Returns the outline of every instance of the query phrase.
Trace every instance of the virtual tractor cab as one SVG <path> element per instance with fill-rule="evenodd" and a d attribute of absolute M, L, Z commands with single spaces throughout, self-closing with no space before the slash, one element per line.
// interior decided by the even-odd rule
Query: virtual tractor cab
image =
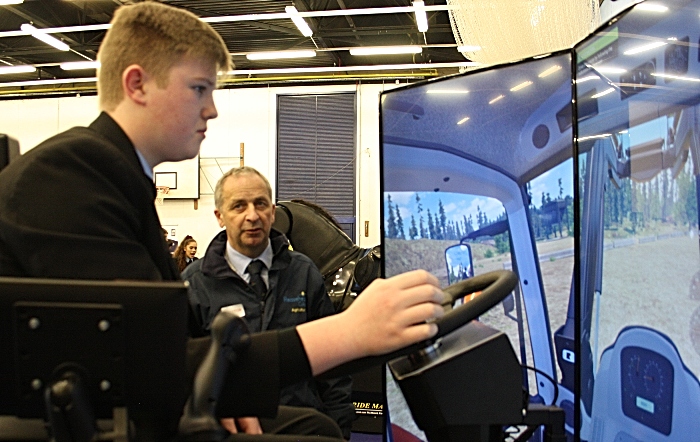
<path fill-rule="evenodd" d="M 381 106 L 382 176 L 385 274 L 389 276 L 415 268 L 426 268 L 442 278 L 443 285 L 498 269 L 513 269 L 520 282 L 503 306 L 479 317 L 481 322 L 506 333 L 519 359 L 529 403 L 552 404 L 565 410 L 567 437 L 588 441 L 693 441 L 700 436 L 700 257 L 698 253 L 698 196 L 700 165 L 700 1 L 671 1 L 651 7 L 645 3 L 633 6 L 572 49 L 383 92 Z M 425 440 L 413 406 L 410 414 L 398 389 L 389 381 L 387 395 L 390 430 Z M 449 385 L 458 385 L 474 374 L 466 371 L 450 379 Z M 518 427 L 503 426 L 503 437 L 519 433 Z M 467 403 L 465 413 L 481 404 Z"/>

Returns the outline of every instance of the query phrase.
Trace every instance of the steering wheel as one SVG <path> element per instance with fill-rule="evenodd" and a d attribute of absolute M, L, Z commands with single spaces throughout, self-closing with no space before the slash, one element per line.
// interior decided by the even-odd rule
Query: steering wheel
<path fill-rule="evenodd" d="M 518 279 L 514 272 L 506 270 L 497 270 L 470 278 L 451 285 L 442 290 L 451 297 L 442 305 L 446 312 L 444 316 L 434 321 L 438 328 L 437 334 L 428 340 L 420 342 L 384 355 L 367 357 L 348 362 L 332 369 L 321 375 L 322 378 L 342 376 L 367 369 L 373 366 L 386 363 L 396 358 L 420 351 L 433 345 L 436 341 L 478 317 L 496 305 L 512 292 L 518 283 Z M 482 291 L 478 296 L 460 306 L 453 308 L 455 301 L 476 291 Z"/>

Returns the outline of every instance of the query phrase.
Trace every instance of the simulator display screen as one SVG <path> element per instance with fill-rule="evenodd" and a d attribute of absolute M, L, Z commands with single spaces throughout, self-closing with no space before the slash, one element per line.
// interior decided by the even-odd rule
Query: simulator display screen
<path fill-rule="evenodd" d="M 479 320 L 507 334 L 514 350 L 523 365 L 549 365 L 552 377 L 556 377 L 552 355 L 552 336 L 549 324 L 532 329 L 531 322 L 546 324 L 544 305 L 550 302 L 555 308 L 549 315 L 554 328 L 564 325 L 574 261 L 573 236 L 573 153 L 571 125 L 560 127 L 562 113 L 571 115 L 570 57 L 568 53 L 385 93 L 382 102 L 382 161 L 384 255 L 386 277 L 417 268 L 426 269 L 437 276 L 443 288 L 462 279 L 501 269 L 516 270 L 523 284 L 499 305 L 481 316 Z M 396 435 L 408 433 L 421 440 L 426 437 L 415 423 L 399 389 L 388 372 L 387 398 L 389 430 Z M 555 386 L 530 371 L 524 386 L 534 398 L 553 399 Z M 540 278 L 538 263 L 547 271 Z"/>
<path fill-rule="evenodd" d="M 383 227 L 386 276 L 420 267 L 435 273 L 444 285 L 497 268 L 514 269 L 521 284 L 506 300 L 479 319 L 506 333 L 523 366 L 542 370 L 536 374 L 525 367 L 524 386 L 532 402 L 559 405 L 566 413 L 566 432 L 584 441 L 613 440 L 640 441 L 694 441 L 700 432 L 700 274 L 698 192 L 700 185 L 700 56 L 698 51 L 700 0 L 678 0 L 654 11 L 640 2 L 569 51 L 412 85 L 381 94 Z M 388 373 L 387 394 L 389 433 L 405 434 L 425 440 Z M 505 426 L 506 433 L 517 434 L 519 428 Z M 553 377 L 557 386 L 539 373 Z"/>

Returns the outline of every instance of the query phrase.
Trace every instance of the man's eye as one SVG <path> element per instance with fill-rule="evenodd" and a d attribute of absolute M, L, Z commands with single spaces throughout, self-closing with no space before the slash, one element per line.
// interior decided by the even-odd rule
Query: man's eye
<path fill-rule="evenodd" d="M 192 88 L 197 92 L 197 93 L 201 95 L 202 94 L 206 91 L 206 87 L 204 86 L 196 86 Z"/>

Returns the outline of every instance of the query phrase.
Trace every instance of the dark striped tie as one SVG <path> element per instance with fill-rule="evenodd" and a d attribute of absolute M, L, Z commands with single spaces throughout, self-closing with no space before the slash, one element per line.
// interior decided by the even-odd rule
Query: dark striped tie
<path fill-rule="evenodd" d="M 255 292 L 255 293 L 261 297 L 263 297 L 267 290 L 266 285 L 261 275 L 261 271 L 265 266 L 263 262 L 259 260 L 253 260 L 248 264 L 246 271 L 250 275 L 250 279 L 249 283 L 251 287 Z"/>

